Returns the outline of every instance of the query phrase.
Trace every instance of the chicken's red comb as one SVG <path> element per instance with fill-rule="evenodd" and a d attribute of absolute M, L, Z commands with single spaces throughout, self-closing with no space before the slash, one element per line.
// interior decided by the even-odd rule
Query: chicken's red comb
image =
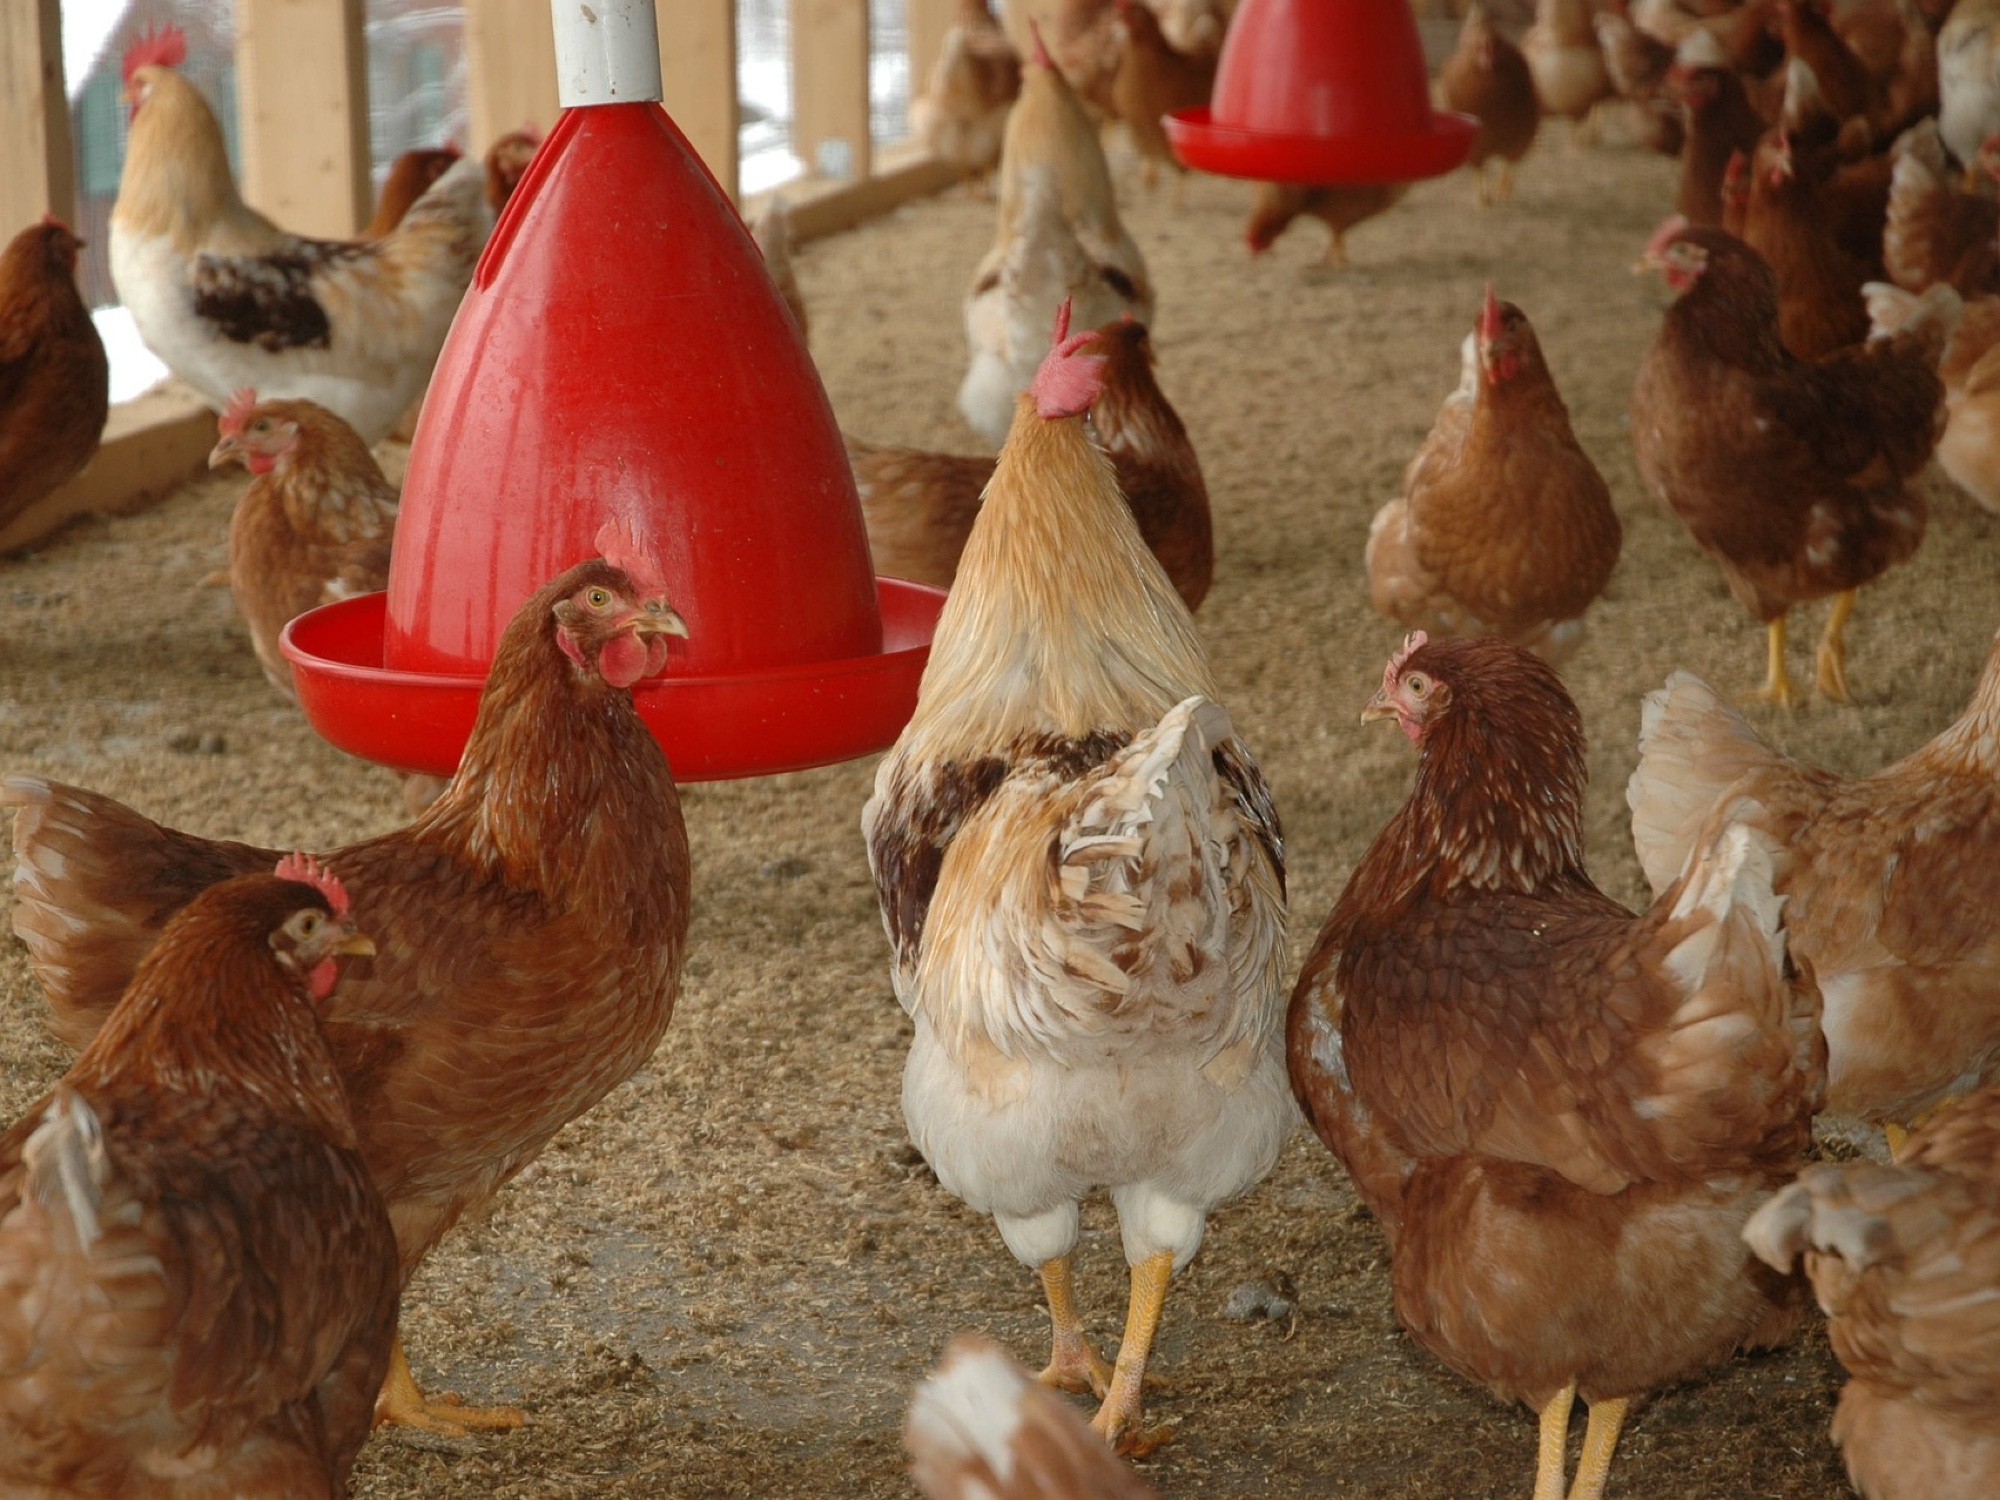
<path fill-rule="evenodd" d="M 350 909 L 349 898 L 341 881 L 312 855 L 294 852 L 281 859 L 274 872 L 278 878 L 308 885 L 319 891 L 326 899 L 336 919 L 346 919 Z"/>
<path fill-rule="evenodd" d="M 245 386 L 236 390 L 218 418 L 218 428 L 223 437 L 240 437 L 247 418 L 258 403 L 257 391 L 252 387 Z"/>
<path fill-rule="evenodd" d="M 666 577 L 626 520 L 616 519 L 605 522 L 596 535 L 595 544 L 604 560 L 627 574 L 647 598 L 663 598 L 667 592 Z"/>
<path fill-rule="evenodd" d="M 1052 70 L 1054 65 L 1041 34 L 1038 21 L 1031 17 L 1029 24 L 1033 46 L 1033 61 L 1041 67 Z"/>
<path fill-rule="evenodd" d="M 1489 343 L 1500 335 L 1502 324 L 1500 305 L 1489 282 L 1486 286 L 1478 327 L 1479 336 L 1481 340 Z"/>
<path fill-rule="evenodd" d="M 186 60 L 186 35 L 178 26 L 168 23 L 144 31 L 126 51 L 122 60 L 122 82 L 129 88 L 138 69 L 150 65 L 177 67 Z"/>
<path fill-rule="evenodd" d="M 1419 630 L 1407 634 L 1403 645 L 1389 660 L 1384 672 L 1383 683 L 1385 693 L 1392 693 L 1401 670 L 1411 656 L 1428 643 L 1427 632 Z"/>
<path fill-rule="evenodd" d="M 1094 329 L 1070 337 L 1071 299 L 1065 298 L 1057 311 L 1051 349 L 1037 371 L 1030 388 L 1039 415 L 1048 420 L 1084 414 L 1102 390 L 1105 356 L 1083 355 L 1076 352 L 1095 338 Z"/>
<path fill-rule="evenodd" d="M 1688 220 L 1683 215 L 1675 214 L 1664 220 L 1649 239 L 1646 249 L 1647 255 L 1656 257 L 1663 254 L 1667 246 L 1689 228 Z"/>

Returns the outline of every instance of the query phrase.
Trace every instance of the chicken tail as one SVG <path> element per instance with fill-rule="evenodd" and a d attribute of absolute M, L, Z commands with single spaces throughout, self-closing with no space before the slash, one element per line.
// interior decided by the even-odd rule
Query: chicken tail
<path fill-rule="evenodd" d="M 111 1171 L 100 1121 L 85 1098 L 60 1085 L 39 1126 L 28 1138 L 21 1155 L 26 1175 L 24 1196 L 33 1195 L 52 1225 L 67 1226 L 68 1234 L 58 1227 L 59 1243 L 73 1236 L 72 1252 L 87 1255 L 100 1237 L 104 1190 Z"/>
<path fill-rule="evenodd" d="M 905 1422 L 904 1439 L 916 1485 L 933 1500 L 1052 1500 L 1056 1497 L 1090 1495 L 1106 1500 L 1155 1500 L 1155 1493 L 1090 1430 L 1081 1417 L 1060 1398 L 1027 1376 L 994 1342 L 973 1336 L 962 1336 L 952 1342 L 940 1367 L 917 1388 Z"/>
<path fill-rule="evenodd" d="M 269 871 L 280 853 L 238 844 L 206 840 L 165 828 L 106 796 L 36 777 L 11 775 L 0 782 L 0 807 L 14 808 L 14 931 L 29 950 L 31 964 L 51 1006 L 51 1031 L 66 1044 L 81 1050 L 113 1008 L 165 922 L 202 888 L 237 874 Z"/>
<path fill-rule="evenodd" d="M 1779 760 L 1740 714 L 1703 681 L 1686 672 L 1677 672 L 1643 700 L 1638 762 L 1627 786 L 1635 850 L 1655 896 L 1662 894 L 1681 876 L 1719 798 L 1745 773 Z"/>

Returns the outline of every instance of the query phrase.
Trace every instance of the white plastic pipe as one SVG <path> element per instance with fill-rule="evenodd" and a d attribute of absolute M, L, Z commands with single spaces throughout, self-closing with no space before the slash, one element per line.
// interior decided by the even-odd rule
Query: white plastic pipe
<path fill-rule="evenodd" d="M 663 94 L 654 0 L 551 0 L 560 107 L 661 101 Z"/>

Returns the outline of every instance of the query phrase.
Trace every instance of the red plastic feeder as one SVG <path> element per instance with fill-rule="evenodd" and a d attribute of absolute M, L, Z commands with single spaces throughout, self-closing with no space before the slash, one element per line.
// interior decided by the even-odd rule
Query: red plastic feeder
<path fill-rule="evenodd" d="M 1210 107 L 1179 111 L 1163 120 L 1170 143 L 1185 165 L 1211 173 L 1270 181 L 1321 184 L 1409 181 L 1448 173 L 1466 161 L 1477 122 L 1466 115 L 1433 111 L 1420 39 L 1406 0 L 1243 0 L 1225 36 Z"/>
<path fill-rule="evenodd" d="M 401 769 L 447 775 L 457 766 L 498 637 L 519 605 L 551 577 L 595 553 L 599 526 L 620 519 L 658 561 L 690 636 L 634 697 L 681 781 L 758 775 L 828 763 L 887 746 L 912 711 L 942 592 L 874 575 L 844 444 L 817 373 L 741 219 L 662 108 L 651 0 L 555 0 L 563 112 L 497 223 L 441 353 L 409 459 L 387 594 L 331 605 L 295 620 L 282 639 L 308 720 L 336 746 Z"/>

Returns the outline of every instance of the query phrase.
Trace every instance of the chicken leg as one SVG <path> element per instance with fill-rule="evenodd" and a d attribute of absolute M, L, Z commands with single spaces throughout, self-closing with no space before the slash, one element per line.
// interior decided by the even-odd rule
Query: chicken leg
<path fill-rule="evenodd" d="M 1767 625 L 1768 658 L 1767 679 L 1764 687 L 1752 695 L 1753 699 L 1776 704 L 1787 709 L 1793 708 L 1798 700 L 1798 695 L 1787 673 L 1785 663 L 1786 616 L 1781 614 Z"/>
<path fill-rule="evenodd" d="M 1615 1398 L 1590 1404 L 1586 1432 L 1575 1481 L 1567 1500 L 1602 1500 L 1612 1458 L 1629 1406 L 1628 1398 Z"/>
<path fill-rule="evenodd" d="M 1114 1374 L 1111 1367 L 1105 1363 L 1083 1331 L 1073 1300 L 1070 1257 L 1066 1254 L 1046 1262 L 1039 1268 L 1052 1320 L 1052 1352 L 1049 1366 L 1037 1377 L 1043 1385 L 1080 1394 L 1086 1391 L 1103 1398 Z"/>
<path fill-rule="evenodd" d="M 1816 653 L 1816 688 L 1822 696 L 1833 702 L 1845 704 L 1850 700 L 1844 673 L 1844 627 L 1854 608 L 1856 597 L 1855 590 L 1847 590 L 1837 595 Z"/>
<path fill-rule="evenodd" d="M 1572 1380 L 1541 1409 L 1537 1476 L 1533 1500 L 1565 1500 L 1566 1445 L 1569 1421 L 1576 1395 L 1576 1383 Z"/>
<path fill-rule="evenodd" d="M 1091 1426 L 1123 1456 L 1144 1456 L 1171 1437 L 1171 1428 L 1143 1429 L 1140 1424 L 1145 1369 L 1158 1328 L 1174 1260 L 1172 1251 L 1160 1251 L 1131 1266 L 1127 1323 L 1108 1392 Z"/>
<path fill-rule="evenodd" d="M 393 1342 L 389 1369 L 377 1398 L 374 1425 L 401 1425 L 450 1437 L 464 1437 L 472 1430 L 510 1430 L 525 1426 L 525 1413 L 517 1407 L 466 1407 L 456 1395 L 425 1396 L 414 1380 L 399 1333 Z"/>

